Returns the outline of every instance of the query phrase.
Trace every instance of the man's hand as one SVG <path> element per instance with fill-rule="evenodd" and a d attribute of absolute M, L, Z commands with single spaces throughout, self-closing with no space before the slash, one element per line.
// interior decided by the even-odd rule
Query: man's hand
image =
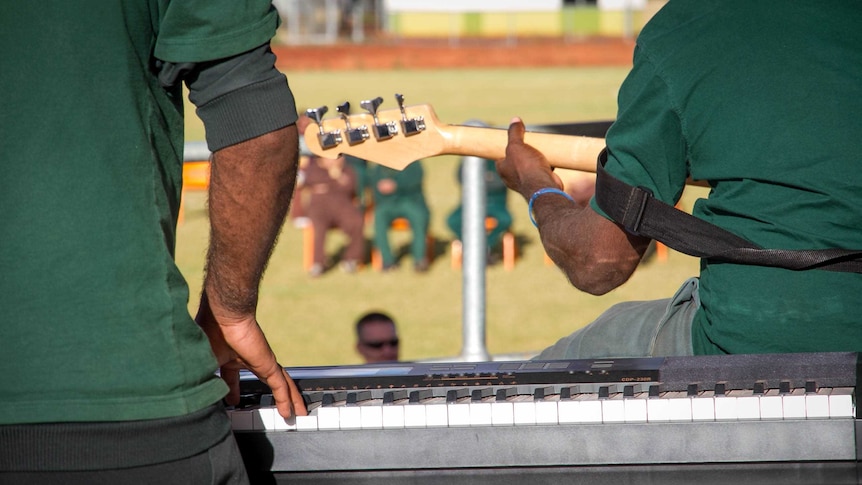
<path fill-rule="evenodd" d="M 496 162 L 497 170 L 508 188 L 520 193 L 527 200 L 536 190 L 547 187 L 563 188 L 562 182 L 558 175 L 553 172 L 551 167 L 544 155 L 531 146 L 524 143 L 525 126 L 520 118 L 513 118 L 508 130 L 508 144 L 506 150 L 506 158 Z"/>
<path fill-rule="evenodd" d="M 251 371 L 271 389 L 280 415 L 286 418 L 297 415 L 306 415 L 307 413 L 301 394 L 293 381 L 276 359 L 255 317 L 238 315 L 211 303 L 208 297 L 204 292 L 196 320 L 206 334 L 218 361 L 221 376 L 230 389 L 226 399 L 228 404 L 235 405 L 239 403 L 239 370 L 246 368 Z"/>

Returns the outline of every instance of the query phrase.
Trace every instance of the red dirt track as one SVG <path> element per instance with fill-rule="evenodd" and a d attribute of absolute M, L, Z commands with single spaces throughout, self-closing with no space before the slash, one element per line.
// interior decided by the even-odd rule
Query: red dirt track
<path fill-rule="evenodd" d="M 585 40 L 541 39 L 518 39 L 510 42 L 505 39 L 486 40 L 464 39 L 452 44 L 447 40 L 412 40 L 376 42 L 361 44 L 309 45 L 297 46 L 274 45 L 273 50 L 278 57 L 277 67 L 284 70 L 345 70 L 462 68 L 606 66 L 631 66 L 634 44 L 631 40 L 602 38 Z"/>

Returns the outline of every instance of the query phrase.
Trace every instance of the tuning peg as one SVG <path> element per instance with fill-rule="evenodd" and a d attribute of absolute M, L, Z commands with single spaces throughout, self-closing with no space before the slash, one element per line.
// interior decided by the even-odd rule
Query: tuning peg
<path fill-rule="evenodd" d="M 318 137 L 320 144 L 323 149 L 329 149 L 333 148 L 342 142 L 340 130 L 335 130 L 328 132 L 324 130 L 322 122 L 323 115 L 328 112 L 328 108 L 325 105 L 317 108 L 311 108 L 306 110 L 306 115 L 314 120 L 318 126 Z"/>
<path fill-rule="evenodd" d="M 350 114 L 350 102 L 346 101 L 340 105 L 337 106 L 336 109 L 342 116 L 342 117 L 347 116 Z"/>
<path fill-rule="evenodd" d="M 377 97 L 377 98 L 361 101 L 359 105 L 372 114 L 374 121 L 374 131 L 375 137 L 379 140 L 387 139 L 392 137 L 398 133 L 396 122 L 392 121 L 382 124 L 381 124 L 378 118 L 377 113 L 379 107 L 383 101 L 383 97 Z"/>
<path fill-rule="evenodd" d="M 404 95 L 396 93 L 395 97 L 401 113 L 401 124 L 404 135 L 409 136 L 422 132 L 426 127 L 423 116 L 408 119 L 404 107 Z"/>
<path fill-rule="evenodd" d="M 377 98 L 366 100 L 360 101 L 360 106 L 369 111 L 376 119 L 376 115 L 378 108 L 383 102 L 383 97 L 377 97 Z"/>
<path fill-rule="evenodd" d="M 356 128 L 351 127 L 349 116 L 350 112 L 350 102 L 345 102 L 336 108 L 340 114 L 345 124 L 345 133 L 349 144 L 354 145 L 363 142 L 370 137 L 367 126 L 363 125 Z"/>
<path fill-rule="evenodd" d="M 319 125 L 321 125 L 323 115 L 328 112 L 328 106 L 322 106 L 317 108 L 310 108 L 306 110 L 306 115 L 311 118 Z"/>

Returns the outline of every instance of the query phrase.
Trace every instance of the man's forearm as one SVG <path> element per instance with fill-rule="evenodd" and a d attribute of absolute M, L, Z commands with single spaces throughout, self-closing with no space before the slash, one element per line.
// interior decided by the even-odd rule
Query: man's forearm
<path fill-rule="evenodd" d="M 211 173 L 209 207 L 211 230 L 204 289 L 212 303 L 238 314 L 254 313 L 257 304 L 259 283 L 289 208 L 296 181 L 298 150 L 298 138 L 295 124 L 214 152 Z"/>

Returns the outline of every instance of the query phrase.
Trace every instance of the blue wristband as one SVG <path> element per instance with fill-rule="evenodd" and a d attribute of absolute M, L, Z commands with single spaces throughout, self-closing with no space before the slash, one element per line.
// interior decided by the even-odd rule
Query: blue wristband
<path fill-rule="evenodd" d="M 530 219 L 534 226 L 538 227 L 537 221 L 535 219 L 533 215 L 533 206 L 536 199 L 540 196 L 544 194 L 557 194 L 563 196 L 575 204 L 575 201 L 571 195 L 564 191 L 556 188 L 551 188 L 549 187 L 540 189 L 533 193 L 529 199 L 528 208 Z"/>

